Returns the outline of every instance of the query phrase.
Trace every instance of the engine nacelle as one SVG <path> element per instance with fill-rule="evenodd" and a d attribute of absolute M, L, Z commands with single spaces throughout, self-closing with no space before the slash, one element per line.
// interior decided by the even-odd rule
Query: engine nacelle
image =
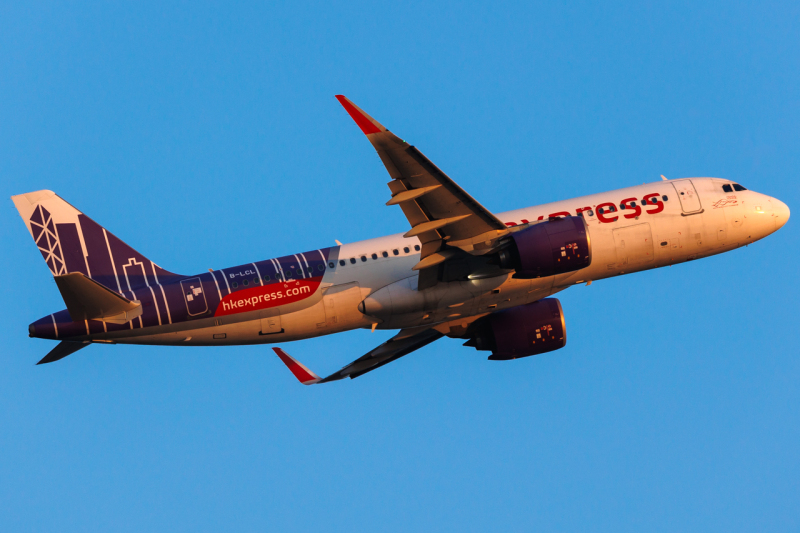
<path fill-rule="evenodd" d="M 507 360 L 530 356 L 557 350 L 566 345 L 566 331 L 563 313 L 559 299 L 549 298 L 492 314 L 474 323 L 468 332 L 471 338 L 464 345 L 474 347 L 478 350 L 493 351 L 490 360 Z"/>
<path fill-rule="evenodd" d="M 585 220 L 580 216 L 570 216 L 548 220 L 511 234 L 513 241 L 510 247 L 500 252 L 500 267 L 517 270 L 513 278 L 528 279 L 555 275 L 574 271 L 587 267 L 591 264 L 591 246 L 588 229 Z"/>

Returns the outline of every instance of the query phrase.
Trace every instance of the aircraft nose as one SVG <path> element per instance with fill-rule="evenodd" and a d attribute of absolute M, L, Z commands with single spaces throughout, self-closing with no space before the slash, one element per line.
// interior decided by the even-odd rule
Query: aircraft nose
<path fill-rule="evenodd" d="M 771 199 L 771 203 L 773 206 L 773 214 L 775 218 L 775 230 L 780 229 L 788 220 L 790 216 L 790 210 L 786 204 L 776 198 Z"/>

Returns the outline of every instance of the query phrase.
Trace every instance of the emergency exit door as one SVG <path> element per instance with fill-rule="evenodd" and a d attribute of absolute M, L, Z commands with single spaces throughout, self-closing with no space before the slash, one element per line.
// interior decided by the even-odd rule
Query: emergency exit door
<path fill-rule="evenodd" d="M 691 180 L 680 180 L 672 182 L 672 184 L 676 191 L 677 196 L 681 205 L 682 210 L 684 214 L 695 214 L 703 211 L 700 201 L 699 195 L 697 193 Z"/>

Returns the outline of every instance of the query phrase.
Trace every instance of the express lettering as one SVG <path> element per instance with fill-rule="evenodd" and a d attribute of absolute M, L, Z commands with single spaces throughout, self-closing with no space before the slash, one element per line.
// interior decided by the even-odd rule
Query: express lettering
<path fill-rule="evenodd" d="M 637 198 L 628 198 L 623 200 L 622 201 L 620 206 L 622 210 L 623 209 L 628 210 L 629 207 L 635 211 L 629 214 L 625 214 L 624 218 L 628 219 L 632 219 L 637 217 L 641 215 L 642 211 L 641 207 L 636 204 Z"/>
<path fill-rule="evenodd" d="M 289 299 L 288 304 L 299 299 L 303 299 L 314 292 L 315 288 L 308 285 L 302 285 L 294 287 L 287 288 L 254 295 L 249 297 L 230 299 L 226 298 L 221 301 L 221 310 L 223 314 L 244 312 L 280 305 L 279 303 L 269 303 L 278 300 Z"/>
<path fill-rule="evenodd" d="M 660 193 L 654 193 L 643 196 L 640 207 L 637 198 L 627 198 L 620 201 L 619 204 L 611 202 L 605 202 L 597 205 L 594 209 L 599 222 L 604 223 L 611 223 L 619 220 L 621 211 L 631 211 L 623 215 L 625 219 L 634 219 L 642 215 L 643 212 L 647 214 L 656 214 L 664 211 L 664 204 Z M 546 215 L 549 219 L 567 216 L 571 216 L 571 212 L 561 211 Z M 575 208 L 576 215 L 579 216 L 584 212 L 593 210 L 590 206 Z M 519 224 L 515 222 L 506 222 L 505 225 L 510 227 Z M 526 224 L 530 222 L 527 219 L 522 219 L 520 224 Z M 540 221 L 544 220 L 544 215 L 540 215 L 536 220 Z"/>

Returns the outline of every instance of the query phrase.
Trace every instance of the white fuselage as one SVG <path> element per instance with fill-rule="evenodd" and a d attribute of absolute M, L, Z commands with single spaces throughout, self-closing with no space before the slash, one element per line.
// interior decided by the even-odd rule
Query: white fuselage
<path fill-rule="evenodd" d="M 533 279 L 514 279 L 508 274 L 491 278 L 443 283 L 422 291 L 416 290 L 417 272 L 411 269 L 419 261 L 418 240 L 398 234 L 342 245 L 339 249 L 334 268 L 324 277 L 319 294 L 298 304 L 228 317 L 191 322 L 167 332 L 151 334 L 144 330 L 132 337 L 104 335 L 107 340 L 126 343 L 192 345 L 243 344 L 282 342 L 329 334 L 356 328 L 396 329 L 447 323 L 456 325 L 473 317 L 535 301 L 574 285 L 701 258 L 741 247 L 769 235 L 785 224 L 790 212 L 783 202 L 753 191 L 724 192 L 722 186 L 731 182 L 712 177 L 657 182 L 501 213 L 497 217 L 508 225 L 519 225 L 565 214 L 582 214 L 587 223 L 592 249 L 591 266 L 562 275 Z M 358 308 L 361 301 L 379 294 L 392 307 L 379 317 L 362 314 Z M 642 199 L 651 196 L 654 201 L 643 206 Z M 625 210 L 619 210 L 622 202 L 628 204 Z M 224 340 L 215 340 L 221 333 L 225 334 Z M 616 212 L 609 212 L 610 205 L 616 206 Z"/>

